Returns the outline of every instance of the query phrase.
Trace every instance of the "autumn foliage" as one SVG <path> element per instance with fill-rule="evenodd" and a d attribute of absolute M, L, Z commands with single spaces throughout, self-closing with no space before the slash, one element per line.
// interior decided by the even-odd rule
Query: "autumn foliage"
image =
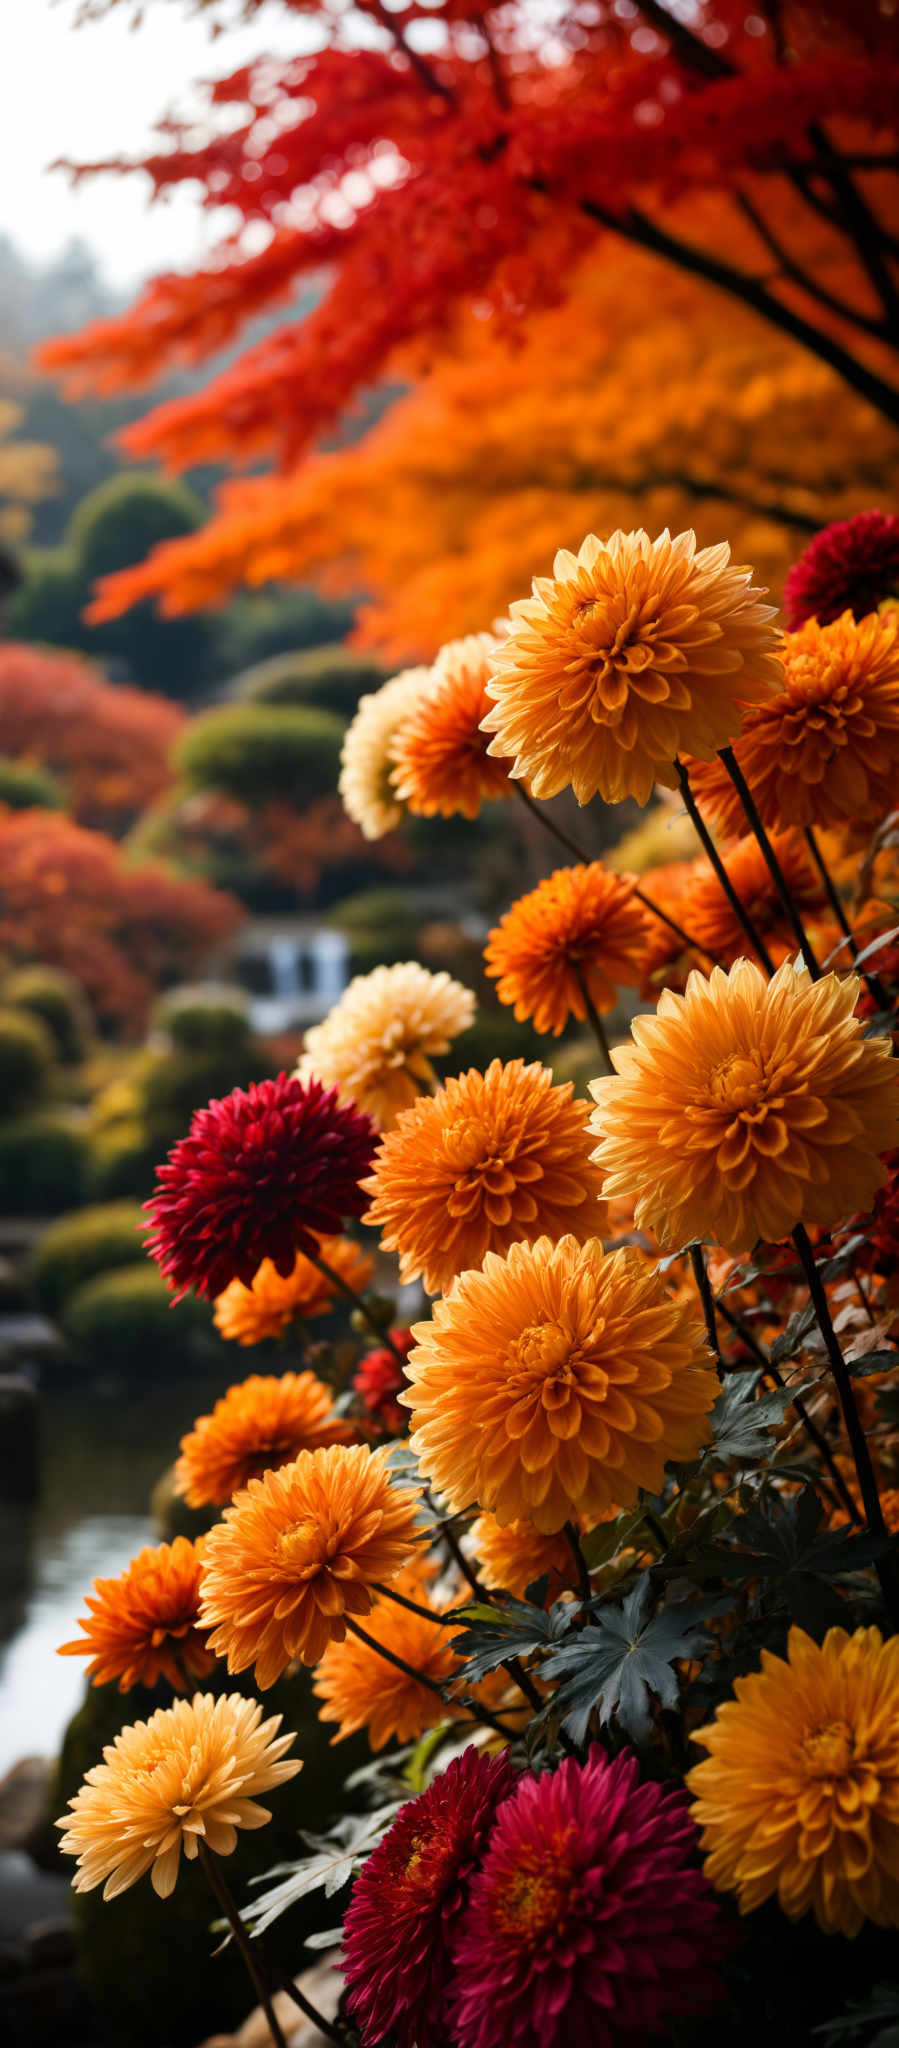
<path fill-rule="evenodd" d="M 150 1000 L 159 985 L 191 976 L 205 953 L 233 930 L 242 915 L 235 900 L 196 881 L 181 879 L 149 864 L 130 868 L 120 848 L 106 835 L 83 827 L 57 812 L 26 810 L 0 814 L 0 957 L 6 964 L 37 960 L 69 971 L 86 988 L 101 1019 L 138 1030 L 145 1021 Z"/>
<path fill-rule="evenodd" d="M 60 779 L 73 814 L 83 823 L 115 831 L 126 826 L 141 809 L 158 797 L 171 783 L 170 749 L 185 723 L 184 714 L 166 698 L 107 682 L 98 670 L 78 655 L 12 642 L 0 643 L 0 751 L 6 757 L 40 763 Z"/>

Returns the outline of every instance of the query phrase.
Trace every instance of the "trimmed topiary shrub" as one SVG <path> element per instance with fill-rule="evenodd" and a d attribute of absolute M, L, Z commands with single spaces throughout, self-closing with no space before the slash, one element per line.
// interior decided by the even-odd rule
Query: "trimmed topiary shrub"
<path fill-rule="evenodd" d="M 7 1215 L 46 1215 L 72 1208 L 84 1200 L 88 1190 L 89 1140 L 82 1125 L 63 1112 L 45 1111 L 0 1122 L 0 1213 Z"/>
<path fill-rule="evenodd" d="M 44 768 L 30 762 L 0 757 L 0 803 L 15 809 L 36 807 L 54 809 L 64 808 L 64 798 L 57 782 Z"/>
<path fill-rule="evenodd" d="M 40 1018 L 52 1035 L 58 1057 L 64 1064 L 75 1065 L 87 1056 L 92 1037 L 92 1018 L 83 990 L 73 977 L 60 970 L 42 964 L 21 968 L 8 977 L 3 988 L 3 1001 Z"/>
<path fill-rule="evenodd" d="M 180 1370 L 200 1346 L 218 1343 L 213 1333 L 210 1307 L 189 1294 L 176 1304 L 157 1266 L 145 1259 L 98 1273 L 76 1288 L 65 1300 L 58 1320 L 73 1351 L 87 1364 L 101 1362 L 104 1367 L 132 1375 Z"/>
<path fill-rule="evenodd" d="M 32 1255 L 29 1272 L 30 1283 L 41 1306 L 50 1315 L 57 1313 L 70 1296 L 86 1282 L 115 1268 L 132 1265 L 140 1257 L 141 1231 L 149 1227 L 138 1203 L 124 1201 L 86 1207 L 74 1215 L 61 1215 L 42 1236 Z"/>
<path fill-rule="evenodd" d="M 208 1101 L 271 1075 L 274 1070 L 272 1061 L 253 1040 L 247 1039 L 241 1048 L 230 1046 L 214 1047 L 202 1052 L 177 1051 L 148 1056 L 144 1066 L 140 1086 L 143 1117 L 149 1134 L 158 1136 L 160 1142 L 171 1143 L 185 1131 L 195 1110 L 204 1106 Z"/>
<path fill-rule="evenodd" d="M 421 915 L 410 907 L 408 896 L 400 889 L 374 888 L 358 892 L 329 907 L 328 920 L 346 934 L 349 943 L 351 973 L 366 973 L 376 966 L 418 957 L 417 941 Z"/>
<path fill-rule="evenodd" d="M 89 1154 L 87 1192 L 91 1201 L 100 1204 L 130 1197 L 142 1200 L 149 1197 L 153 1186 L 156 1168 L 161 1162 L 168 1147 L 137 1118 L 124 1119 L 92 1135 Z"/>
<path fill-rule="evenodd" d="M 232 685 L 234 695 L 248 702 L 280 706 L 313 705 L 339 713 L 349 719 L 355 711 L 361 695 L 377 690 L 385 678 L 385 669 L 371 657 L 339 643 L 280 654 L 243 672 Z"/>
<path fill-rule="evenodd" d="M 237 1056 L 243 1054 L 251 1039 L 248 998 L 241 988 L 210 986 L 185 986 L 168 992 L 156 1006 L 155 1021 L 182 1051 L 197 1053 L 232 1052 Z"/>
<path fill-rule="evenodd" d="M 176 767 L 192 788 L 220 790 L 255 807 L 280 798 L 300 807 L 336 789 L 344 725 L 338 717 L 316 707 L 288 708 L 246 703 L 213 710 L 192 720 L 175 751 Z"/>
<path fill-rule="evenodd" d="M 0 1006 L 0 1117 L 16 1114 L 29 1108 L 45 1093 L 56 1057 L 55 1044 L 47 1025 L 38 1017 L 15 1008 Z"/>

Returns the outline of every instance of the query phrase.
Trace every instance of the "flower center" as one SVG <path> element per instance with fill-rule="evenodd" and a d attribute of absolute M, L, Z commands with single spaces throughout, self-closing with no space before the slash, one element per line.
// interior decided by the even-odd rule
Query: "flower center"
<path fill-rule="evenodd" d="M 855 1744 L 851 1729 L 845 1721 L 837 1720 L 818 1729 L 804 1739 L 801 1746 L 805 1767 L 810 1777 L 821 1778 L 846 1776 L 855 1760 Z"/>
<path fill-rule="evenodd" d="M 732 1111 L 754 1117 L 764 1114 L 769 1105 L 767 1101 L 768 1079 L 762 1060 L 758 1053 L 733 1053 L 711 1070 L 709 1078 L 710 1093 L 714 1102 Z"/>
<path fill-rule="evenodd" d="M 547 1843 L 538 1865 L 529 1859 L 521 1863 L 491 1902 L 490 1916 L 496 1928 L 525 1944 L 535 1945 L 549 1933 L 562 1934 L 577 1902 L 573 1894 L 573 1873 L 564 1860 L 565 1843 L 568 1831 L 562 1831 L 555 1844 Z"/>
<path fill-rule="evenodd" d="M 302 1518 L 278 1534 L 276 1549 L 278 1564 L 293 1576 L 309 1576 L 332 1560 L 340 1547 L 340 1529 L 335 1522 L 309 1515 Z"/>
<path fill-rule="evenodd" d="M 512 1342 L 507 1353 L 508 1386 L 510 1394 L 519 1402 L 530 1396 L 548 1411 L 562 1407 L 588 1382 L 590 1395 L 601 1399 L 608 1386 L 608 1376 L 597 1361 L 596 1352 L 603 1325 L 601 1319 L 582 1341 L 558 1323 L 551 1322 L 528 1327 Z"/>

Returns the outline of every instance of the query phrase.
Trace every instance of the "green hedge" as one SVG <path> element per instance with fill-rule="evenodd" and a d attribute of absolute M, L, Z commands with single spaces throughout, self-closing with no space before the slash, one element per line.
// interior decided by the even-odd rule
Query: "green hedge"
<path fill-rule="evenodd" d="M 155 1021 L 166 1030 L 178 1049 L 192 1053 L 232 1052 L 237 1059 L 244 1056 L 251 1040 L 247 997 L 240 989 L 184 987 L 168 992 L 156 1006 Z"/>
<path fill-rule="evenodd" d="M 7 1215 L 46 1215 L 72 1208 L 85 1199 L 88 1188 L 89 1162 L 89 1140 L 83 1126 L 62 1112 L 44 1111 L 0 1123 L 0 1213 Z"/>
<path fill-rule="evenodd" d="M 32 1255 L 29 1276 L 35 1296 L 48 1314 L 56 1314 L 78 1289 L 96 1276 L 107 1273 L 114 1268 L 132 1266 L 140 1256 L 141 1241 L 140 1230 L 146 1228 L 148 1220 L 137 1203 L 124 1201 L 86 1207 L 76 1214 L 60 1216 L 42 1236 Z"/>
<path fill-rule="evenodd" d="M 372 658 L 338 643 L 277 655 L 243 672 L 232 685 L 235 694 L 247 702 L 281 706 L 310 705 L 337 712 L 348 719 L 353 715 L 363 694 L 377 690 L 385 679 L 384 668 Z"/>
<path fill-rule="evenodd" d="M 133 1375 L 148 1373 L 161 1375 L 181 1368 L 196 1352 L 198 1340 L 217 1341 L 212 1334 L 211 1309 L 191 1295 L 176 1303 L 155 1264 L 145 1259 L 97 1273 L 70 1293 L 60 1312 L 60 1325 L 74 1353 L 87 1364 L 96 1364 Z"/>
<path fill-rule="evenodd" d="M 328 712 L 314 707 L 284 708 L 245 703 L 214 710 L 193 719 L 175 750 L 175 764 L 191 788 L 217 789 L 254 806 L 279 798 L 301 806 L 336 788 L 344 729 L 343 721 Z"/>
<path fill-rule="evenodd" d="M 10 1006 L 0 1007 L 0 1117 L 18 1114 L 30 1108 L 46 1091 L 56 1059 L 56 1049 L 50 1030 L 42 1019 Z"/>
<path fill-rule="evenodd" d="M 251 1039 L 238 1049 L 228 1045 L 201 1052 L 180 1051 L 147 1056 L 140 1084 L 144 1120 L 148 1132 L 166 1147 L 185 1132 L 195 1111 L 209 1102 L 251 1082 L 271 1076 L 274 1070 L 271 1058 Z"/>
<path fill-rule="evenodd" d="M 142 1200 L 150 1196 L 154 1183 L 156 1168 L 162 1161 L 168 1148 L 141 1120 L 125 1118 L 92 1136 L 88 1168 L 88 1195 L 92 1202 L 103 1204 L 130 1197 Z"/>
<path fill-rule="evenodd" d="M 64 798 L 57 782 L 46 770 L 30 762 L 0 757 L 0 803 L 15 809 L 35 807 L 57 809 L 64 807 Z"/>
<path fill-rule="evenodd" d="M 6 979 L 2 991 L 4 1003 L 38 1017 L 52 1035 L 57 1056 L 64 1064 L 75 1065 L 87 1056 L 93 1034 L 90 1011 L 82 989 L 72 976 L 48 966 L 35 965 L 21 968 Z"/>

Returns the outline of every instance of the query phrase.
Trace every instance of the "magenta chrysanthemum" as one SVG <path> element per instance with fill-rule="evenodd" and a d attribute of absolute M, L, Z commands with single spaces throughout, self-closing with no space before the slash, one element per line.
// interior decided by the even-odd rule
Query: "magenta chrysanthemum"
<path fill-rule="evenodd" d="M 613 1761 L 595 1745 L 586 1764 L 569 1759 L 552 1775 L 524 1776 L 497 1816 L 490 1843 L 453 1942 L 448 2032 L 460 2048 L 607 2048 L 667 2029 L 671 2020 L 705 2009 L 722 1993 L 713 1967 L 729 1943 L 709 1882 L 692 1862 L 698 1839 L 682 1797 L 640 1780 L 636 1760 L 623 1753 Z"/>
<path fill-rule="evenodd" d="M 367 1203 L 358 1183 L 370 1168 L 377 1135 L 369 1116 L 339 1103 L 336 1089 L 326 1090 L 318 1080 L 300 1081 L 283 1074 L 239 1090 L 195 1113 L 187 1136 L 178 1142 L 157 1172 L 157 1188 L 147 1205 L 155 1227 L 146 1247 L 180 1296 L 192 1287 L 201 1296 L 216 1297 L 236 1277 L 249 1286 L 263 1260 L 269 1258 L 282 1278 L 291 1273 L 298 1249 L 313 1258 L 319 1251 L 318 1237 L 339 1232 L 344 1218 L 358 1216 Z"/>
<path fill-rule="evenodd" d="M 822 626 L 835 620 L 848 608 L 857 619 L 877 609 L 884 600 L 899 593 L 899 516 L 871 510 L 829 525 L 816 534 L 788 574 L 784 587 L 784 608 L 788 626 L 792 631 L 814 616 Z"/>
<path fill-rule="evenodd" d="M 388 2035 L 397 2048 L 428 2048 L 431 2041 L 444 2038 L 443 2008 L 450 1977 L 450 1944 L 468 1896 L 468 1885 L 484 1854 L 496 1811 L 512 1790 L 514 1776 L 504 1755 L 491 1759 L 470 1746 L 421 1795 L 407 1803 L 358 1876 L 344 1924 L 344 1968 L 349 1992 L 348 2007 L 367 2047 Z"/>

